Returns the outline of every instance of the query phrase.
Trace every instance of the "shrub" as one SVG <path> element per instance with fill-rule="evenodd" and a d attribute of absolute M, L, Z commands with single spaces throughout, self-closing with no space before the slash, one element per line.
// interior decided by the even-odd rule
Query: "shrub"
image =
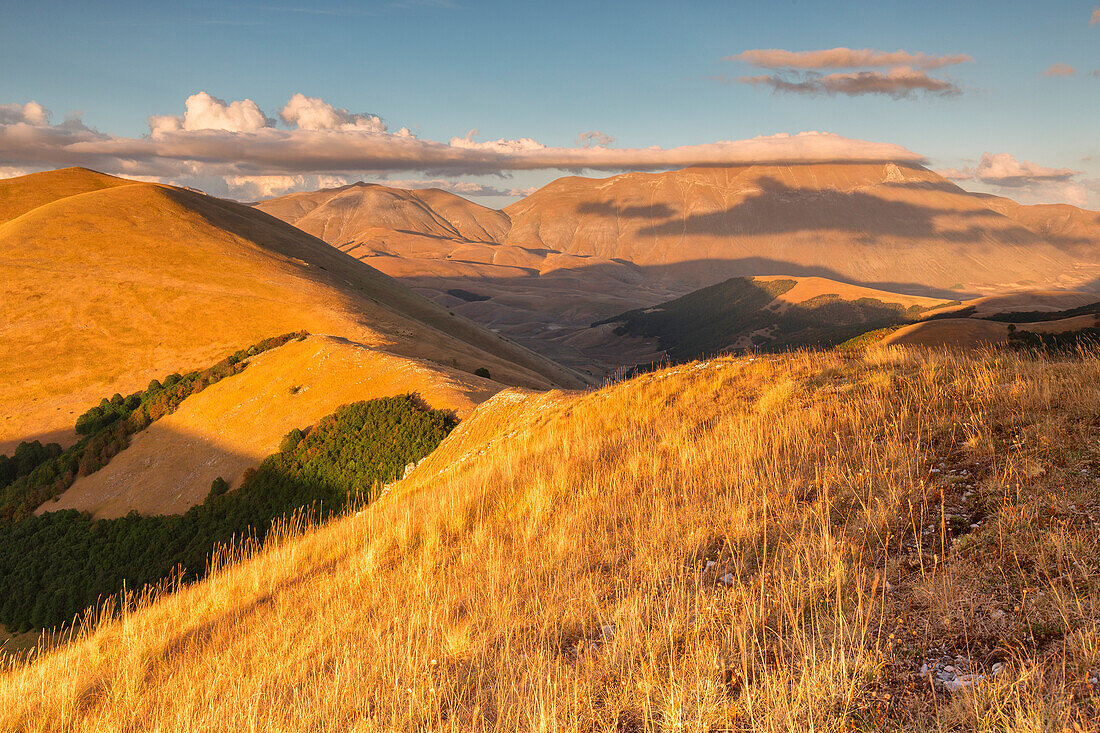
<path fill-rule="evenodd" d="M 487 379 L 491 379 L 490 373 L 488 369 L 484 367 L 479 367 L 474 371 L 475 376 L 481 377 Z"/>
<path fill-rule="evenodd" d="M 225 479 L 219 476 L 212 481 L 211 488 L 208 496 L 208 500 L 225 494 L 230 489 L 229 485 L 225 480 Z"/>

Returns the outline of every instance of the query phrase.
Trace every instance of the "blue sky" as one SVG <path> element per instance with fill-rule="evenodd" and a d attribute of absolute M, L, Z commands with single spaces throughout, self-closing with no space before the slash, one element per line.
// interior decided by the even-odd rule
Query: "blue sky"
<path fill-rule="evenodd" d="M 251 100 L 280 127 L 279 112 L 296 92 L 349 112 L 378 114 L 391 132 L 405 126 L 419 139 L 445 142 L 476 128 L 481 141 L 528 138 L 555 148 L 575 147 L 579 133 L 601 131 L 615 148 L 677 147 L 812 130 L 901 146 L 924 157 L 932 168 L 956 170 L 962 185 L 1029 199 L 1071 199 L 1100 208 L 1100 73 L 1100 23 L 1089 24 L 1098 2 L 740 2 L 586 2 L 524 3 L 453 1 L 360 2 L 260 0 L 248 3 L 4 2 L 0 41 L 0 104 L 21 105 L 33 100 L 51 112 L 54 126 L 72 112 L 100 135 L 131 139 L 148 136 L 150 115 L 184 115 L 184 100 L 200 91 L 224 101 Z M 786 92 L 737 81 L 738 77 L 777 73 L 725 58 L 754 48 L 811 51 L 836 47 L 942 55 L 966 54 L 974 60 L 926 71 L 958 89 L 948 96 L 919 92 L 906 97 Z M 561 175 L 561 170 L 520 170 L 496 176 L 480 171 L 337 171 L 343 178 L 467 180 L 501 190 L 538 185 Z M 1013 163 L 1034 163 L 1019 176 L 974 177 L 983 154 L 1011 156 Z M 0 163 L 14 172 L 65 163 L 60 153 L 37 162 L 25 151 L 0 150 Z M 190 167 L 192 182 L 209 184 L 221 171 Z M 1073 75 L 1044 76 L 1054 63 L 1071 66 Z M 805 70 L 780 72 L 801 80 Z M 167 178 L 186 178 L 177 168 Z"/>

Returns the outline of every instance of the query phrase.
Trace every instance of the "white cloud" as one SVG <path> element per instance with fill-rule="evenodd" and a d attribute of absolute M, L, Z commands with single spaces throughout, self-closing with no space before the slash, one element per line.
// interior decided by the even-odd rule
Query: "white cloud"
<path fill-rule="evenodd" d="M 241 200 L 259 200 L 299 192 L 341 187 L 366 182 L 353 177 L 321 175 L 263 175 L 259 176 L 226 176 L 224 180 L 230 195 Z M 499 188 L 472 181 L 435 178 L 431 179 L 380 179 L 372 182 L 385 187 L 413 190 L 437 189 L 468 197 L 513 197 L 526 195 L 536 189 Z"/>
<path fill-rule="evenodd" d="M 987 152 L 983 154 L 974 172 L 974 177 L 981 181 L 1007 187 L 1022 187 L 1038 182 L 1066 181 L 1081 172 L 1066 168 L 1054 169 L 1026 161 L 1019 162 L 1009 153 L 992 154 Z"/>
<path fill-rule="evenodd" d="M 480 133 L 476 128 L 467 132 L 464 137 L 452 137 L 449 144 L 453 148 L 462 150 L 489 151 L 503 154 L 518 153 L 525 153 L 533 151 L 545 150 L 546 146 L 530 138 L 512 139 L 500 139 L 492 141 L 478 142 L 473 139 Z"/>
<path fill-rule="evenodd" d="M 26 175 L 32 172 L 30 169 L 14 167 L 0 166 L 0 179 L 12 178 Z"/>
<path fill-rule="evenodd" d="M 1082 171 L 1065 168 L 1051 168 L 1027 161 L 1019 161 L 1009 153 L 986 153 L 981 156 L 977 166 L 970 168 L 954 168 L 937 171 L 941 176 L 956 181 L 970 181 L 995 193 L 1008 196 L 1022 203 L 1047 203 L 1062 202 L 1085 207 L 1096 206 L 1090 191 L 1100 192 L 1100 187 L 1094 187 L 1095 182 L 1090 180 L 1076 180 Z"/>
<path fill-rule="evenodd" d="M 50 112 L 37 102 L 33 100 L 21 105 L 17 103 L 0 104 L 0 124 L 25 124 L 37 126 L 43 126 L 49 124 Z"/>
<path fill-rule="evenodd" d="M 1089 24 L 1092 25 L 1096 24 L 1100 24 L 1100 6 L 1092 11 L 1092 13 Z"/>
<path fill-rule="evenodd" d="M 300 175 L 239 175 L 225 176 L 224 180 L 229 190 L 230 195 L 240 199 L 258 200 L 300 191 L 311 191 L 326 188 L 333 188 L 348 185 L 350 181 L 347 177 L 319 175 Z"/>
<path fill-rule="evenodd" d="M 352 129 L 373 132 L 385 132 L 387 128 L 379 116 L 371 114 L 351 113 L 343 108 L 337 108 L 318 98 L 308 97 L 300 93 L 295 93 L 281 111 L 281 117 L 285 122 L 303 130 L 345 130 Z"/>
<path fill-rule="evenodd" d="M 249 99 L 234 101 L 228 103 L 205 92 L 199 92 L 188 97 L 185 103 L 185 113 L 183 117 L 171 116 L 153 116 L 148 119 L 151 134 L 155 137 L 182 130 L 188 131 L 215 130 L 234 132 L 255 132 L 271 126 L 272 122 L 262 111 L 256 103 Z"/>

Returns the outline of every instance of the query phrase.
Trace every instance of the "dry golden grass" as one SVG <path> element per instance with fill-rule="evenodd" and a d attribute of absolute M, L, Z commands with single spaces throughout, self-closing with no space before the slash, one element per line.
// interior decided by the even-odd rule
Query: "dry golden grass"
<path fill-rule="evenodd" d="M 229 564 L 199 584 L 153 600 L 0 678 L 0 729 L 25 731 L 844 730 L 863 728 L 1049 730 L 1097 727 L 1097 697 L 1086 676 L 1100 667 L 1100 540 L 1097 533 L 1100 358 L 1055 361 L 888 350 L 852 355 L 814 353 L 685 365 L 586 393 L 501 393 L 478 408 L 433 455 L 371 508 L 300 535 L 291 533 L 246 561 Z M 918 676 L 931 648 L 967 656 L 984 680 L 953 694 Z"/>

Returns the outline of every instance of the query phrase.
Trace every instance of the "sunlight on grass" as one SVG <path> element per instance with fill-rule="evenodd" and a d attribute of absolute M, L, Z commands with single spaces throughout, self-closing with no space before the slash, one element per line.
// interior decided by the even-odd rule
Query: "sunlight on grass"
<path fill-rule="evenodd" d="M 955 729 L 1058 730 L 1096 722 L 1098 688 L 1089 681 L 1100 668 L 1100 426 L 1100 358 L 1049 360 L 1016 356 L 882 351 L 863 354 L 801 353 L 771 358 L 730 358 L 678 366 L 586 393 L 501 393 L 476 410 L 409 476 L 373 506 L 310 531 L 286 527 L 266 549 L 221 560 L 204 583 L 136 601 L 123 617 L 86 630 L 68 645 L 0 676 L 0 728 L 7 730 L 544 730 L 549 731 Z"/>

